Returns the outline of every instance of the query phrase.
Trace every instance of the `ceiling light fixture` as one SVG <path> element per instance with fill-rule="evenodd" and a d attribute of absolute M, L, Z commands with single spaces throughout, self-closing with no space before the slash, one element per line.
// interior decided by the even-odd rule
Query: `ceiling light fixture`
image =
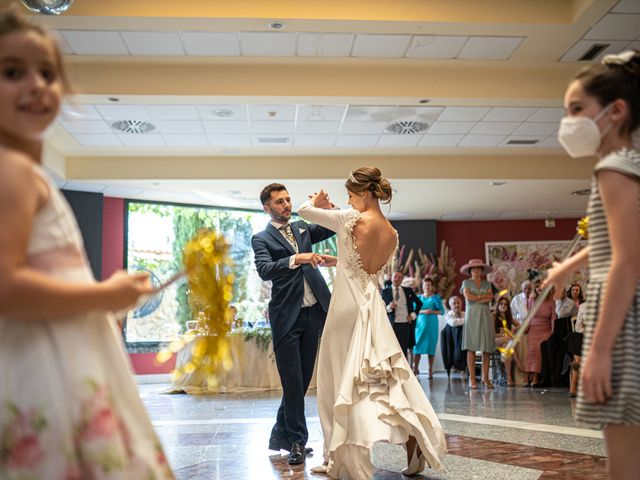
<path fill-rule="evenodd" d="M 108 97 L 108 100 L 111 102 L 119 102 L 120 100 L 119 98 L 115 97 Z"/>
<path fill-rule="evenodd" d="M 234 112 L 232 110 L 226 109 L 218 109 L 213 111 L 214 115 L 220 118 L 228 118 L 233 116 Z"/>
<path fill-rule="evenodd" d="M 268 26 L 269 28 L 275 30 L 280 30 L 285 28 L 285 23 L 279 21 L 275 21 L 268 24 Z"/>
<path fill-rule="evenodd" d="M 426 104 L 430 102 L 430 99 L 428 99 L 424 98 L 426 99 L 421 99 L 417 102 L 421 104 Z"/>
<path fill-rule="evenodd" d="M 29 10 L 34 13 L 49 15 L 59 15 L 67 11 L 73 2 L 73 0 L 21 0 L 21 3 Z"/>
<path fill-rule="evenodd" d="M 502 186 L 506 184 L 506 182 L 504 181 L 491 181 L 490 184 L 490 186 Z"/>

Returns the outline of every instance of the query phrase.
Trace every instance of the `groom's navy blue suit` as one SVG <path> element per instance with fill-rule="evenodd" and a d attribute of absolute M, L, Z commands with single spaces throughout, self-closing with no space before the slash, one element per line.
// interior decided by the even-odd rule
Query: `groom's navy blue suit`
<path fill-rule="evenodd" d="M 281 444 L 290 447 L 294 443 L 307 444 L 308 434 L 304 413 L 304 397 L 313 373 L 319 337 L 323 327 L 330 300 L 330 292 L 320 272 L 307 263 L 290 269 L 290 257 L 296 254 L 295 249 L 270 222 L 265 230 L 254 235 L 252 239 L 256 269 L 262 280 L 272 282 L 271 299 L 269 305 L 269 319 L 271 326 L 275 357 L 283 389 L 283 397 L 272 432 L 270 444 Z M 290 223 L 300 254 L 312 252 L 312 245 L 333 236 L 335 233 L 321 226 L 300 221 Z M 315 305 L 303 309 L 304 287 L 305 278 L 317 301 Z"/>

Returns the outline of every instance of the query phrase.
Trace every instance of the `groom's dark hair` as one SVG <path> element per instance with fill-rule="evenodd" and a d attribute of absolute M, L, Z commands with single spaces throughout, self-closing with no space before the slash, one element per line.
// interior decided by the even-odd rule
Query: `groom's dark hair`
<path fill-rule="evenodd" d="M 271 196 L 271 192 L 276 191 L 283 191 L 287 190 L 284 184 L 277 183 L 271 183 L 263 188 L 260 194 L 260 199 L 263 206 L 270 200 Z"/>

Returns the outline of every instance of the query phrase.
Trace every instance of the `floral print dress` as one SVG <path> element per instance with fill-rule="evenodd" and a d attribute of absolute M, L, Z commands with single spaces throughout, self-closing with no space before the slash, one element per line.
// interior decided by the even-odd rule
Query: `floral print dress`
<path fill-rule="evenodd" d="M 93 313 L 65 319 L 19 320 L 0 317 L 0 473 L 0 480 L 16 480 L 173 479 L 172 474 L 138 393 L 113 317 L 102 313 Z M 32 268 L 57 278 L 77 282 L 94 282 L 84 253 L 81 236 L 73 215 L 61 195 L 37 166 L 38 171 L 49 184 L 50 193 L 48 201 L 35 217 L 26 259 Z"/>

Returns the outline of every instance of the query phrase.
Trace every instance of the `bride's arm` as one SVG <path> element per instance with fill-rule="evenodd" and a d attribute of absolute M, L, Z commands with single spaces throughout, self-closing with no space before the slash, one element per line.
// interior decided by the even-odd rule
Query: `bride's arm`
<path fill-rule="evenodd" d="M 346 214 L 350 210 L 340 210 L 317 208 L 313 203 L 312 199 L 304 202 L 297 210 L 298 215 L 305 220 L 315 223 L 335 232 L 339 231 L 341 225 Z"/>

